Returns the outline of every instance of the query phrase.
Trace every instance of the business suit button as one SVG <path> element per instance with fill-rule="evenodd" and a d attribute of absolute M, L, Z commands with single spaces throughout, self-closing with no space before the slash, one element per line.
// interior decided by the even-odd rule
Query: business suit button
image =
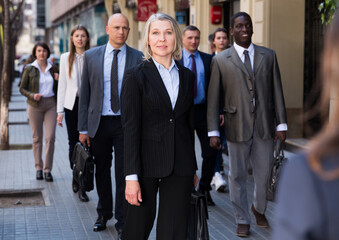
<path fill-rule="evenodd" d="M 174 123 L 174 120 L 172 119 L 169 120 L 170 123 Z"/>
<path fill-rule="evenodd" d="M 253 91 L 253 89 L 251 88 L 248 90 Z"/>

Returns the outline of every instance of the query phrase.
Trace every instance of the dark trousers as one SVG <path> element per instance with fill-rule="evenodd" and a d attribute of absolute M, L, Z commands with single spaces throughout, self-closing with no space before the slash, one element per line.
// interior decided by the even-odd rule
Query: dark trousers
<path fill-rule="evenodd" d="M 73 168 L 71 160 L 73 160 L 72 159 L 74 148 L 76 144 L 79 140 L 79 133 L 77 129 L 78 117 L 78 97 L 76 97 L 75 103 L 73 109 L 71 110 L 65 108 L 64 110 L 65 112 L 65 119 L 67 130 L 68 135 L 69 153 L 69 160 L 71 169 Z"/>
<path fill-rule="evenodd" d="M 214 173 L 215 166 L 217 154 L 217 150 L 210 147 L 208 134 L 207 129 L 207 123 L 206 116 L 207 112 L 205 104 L 194 105 L 195 126 L 195 130 L 199 139 L 201 147 L 203 161 L 201 171 L 201 176 L 199 184 L 199 188 L 203 190 L 212 190 L 210 183 L 213 177 Z"/>
<path fill-rule="evenodd" d="M 190 197 L 192 189 L 193 176 L 186 177 L 173 175 L 163 178 L 140 178 L 139 181 L 141 189 L 142 201 L 140 206 L 135 206 L 131 205 L 126 202 L 126 223 L 123 232 L 123 239 L 130 240 L 137 240 L 148 239 L 150 233 L 152 229 L 154 220 L 156 215 L 157 193 L 159 190 L 159 205 L 157 222 L 156 235 L 156 240 L 186 240 Z"/>
<path fill-rule="evenodd" d="M 100 122 L 98 130 L 94 138 L 91 139 L 91 143 L 93 154 L 95 158 L 96 170 L 95 176 L 96 180 L 96 185 L 99 198 L 97 209 L 98 215 L 110 218 L 113 216 L 112 210 L 113 210 L 112 188 L 111 179 L 112 151 L 114 146 L 115 171 L 116 191 L 115 217 L 118 222 L 114 225 L 119 229 L 122 229 L 124 225 L 124 217 L 123 213 L 125 182 L 123 171 L 123 135 L 121 121 L 121 116 L 102 116 Z"/>

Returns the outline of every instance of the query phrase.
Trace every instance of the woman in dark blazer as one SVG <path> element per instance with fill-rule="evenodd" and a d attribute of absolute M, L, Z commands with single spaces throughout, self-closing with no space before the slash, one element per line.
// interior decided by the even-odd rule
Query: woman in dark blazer
<path fill-rule="evenodd" d="M 157 194 L 159 190 L 159 208 L 157 224 L 157 239 L 171 239 L 182 240 L 186 238 L 189 203 L 193 182 L 197 185 L 197 178 L 195 174 L 197 167 L 194 150 L 193 104 L 194 96 L 194 76 L 191 71 L 181 66 L 176 60 L 181 59 L 182 49 L 181 32 L 175 20 L 167 14 L 158 13 L 151 16 L 146 24 L 144 34 L 144 49 L 145 61 L 127 72 L 122 88 L 121 99 L 122 116 L 124 135 L 124 164 L 126 180 L 125 196 L 127 201 L 125 227 L 123 231 L 123 239 L 148 239 L 156 214 Z"/>

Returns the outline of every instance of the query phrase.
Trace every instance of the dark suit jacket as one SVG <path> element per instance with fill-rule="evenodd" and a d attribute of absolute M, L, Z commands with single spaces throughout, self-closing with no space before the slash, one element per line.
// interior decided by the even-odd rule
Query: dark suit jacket
<path fill-rule="evenodd" d="M 166 177 L 173 173 L 182 176 L 193 176 L 197 168 L 194 149 L 193 105 L 194 91 L 194 77 L 191 71 L 177 63 L 180 80 L 178 97 L 173 111 L 168 93 L 161 77 L 153 61 L 153 60 L 143 62 L 136 67 L 127 72 L 125 80 L 123 84 L 121 95 L 123 129 L 124 133 L 124 159 L 125 175 L 136 174 L 145 177 Z"/>
<path fill-rule="evenodd" d="M 104 57 L 106 46 L 108 44 L 87 50 L 85 53 L 85 56 L 82 77 L 82 80 L 79 99 L 78 124 L 78 131 L 88 131 L 89 137 L 93 138 L 95 135 L 99 126 L 102 110 L 103 103 L 104 81 L 104 77 L 103 73 L 104 69 Z M 130 68 L 135 66 L 142 61 L 143 54 L 141 52 L 126 45 L 127 49 L 126 55 L 126 59 L 124 75 L 123 79 L 125 79 L 126 70 Z"/>
<path fill-rule="evenodd" d="M 207 98 L 208 88 L 210 80 L 211 72 L 210 67 L 211 69 L 211 64 L 213 56 L 209 54 L 199 51 L 198 52 L 202 59 L 204 67 L 205 75 L 205 101 L 207 101 Z M 184 66 L 184 60 L 183 58 L 178 61 L 182 66 Z"/>
<path fill-rule="evenodd" d="M 254 129 L 262 139 L 270 139 L 274 137 L 277 124 L 286 123 L 286 114 L 282 87 L 279 69 L 275 52 L 273 50 L 260 46 L 254 45 L 254 65 L 253 69 L 255 87 L 252 82 L 244 65 L 233 46 L 223 51 L 215 56 L 212 61 L 212 72 L 208 95 L 208 109 L 207 113 L 208 131 L 218 130 L 219 118 L 219 102 L 220 88 L 222 88 L 224 95 L 225 128 L 226 136 L 229 141 L 238 142 L 247 141 L 252 137 Z M 255 96 L 255 107 L 253 104 L 253 96 Z"/>

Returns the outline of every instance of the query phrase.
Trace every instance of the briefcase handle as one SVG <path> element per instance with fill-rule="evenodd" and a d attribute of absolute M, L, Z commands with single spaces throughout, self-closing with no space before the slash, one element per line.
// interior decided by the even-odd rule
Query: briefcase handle
<path fill-rule="evenodd" d="M 284 159 L 284 157 L 283 142 L 282 144 L 279 138 L 277 139 L 276 140 L 274 148 L 274 157 L 275 159 L 279 159 L 279 155 L 281 159 Z"/>

